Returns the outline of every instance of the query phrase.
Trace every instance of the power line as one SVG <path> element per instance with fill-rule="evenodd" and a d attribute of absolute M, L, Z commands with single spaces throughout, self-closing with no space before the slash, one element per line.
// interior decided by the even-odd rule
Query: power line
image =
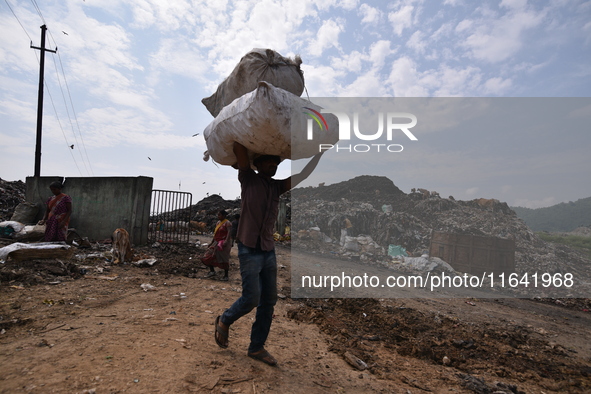
<path fill-rule="evenodd" d="M 80 156 L 87 173 L 94 175 L 80 128 L 74 107 L 65 72 L 59 51 L 57 52 L 64 81 L 77 128 L 81 141 L 81 145 L 78 141 L 68 107 L 59 75 L 59 70 L 54 58 L 54 65 L 56 69 L 56 73 L 59 87 L 63 97 L 67 115 L 70 122 L 76 143 L 78 146 L 82 146 L 86 159 L 85 161 L 80 150 Z M 50 89 L 46 82 L 43 83 L 48 92 L 57 120 L 65 140 L 68 148 L 72 147 L 68 141 L 60 120 Z M 31 38 L 13 9 L 7 0 L 4 0 L 17 21 L 31 42 L 32 44 L 32 39 Z M 45 26 L 45 20 L 39 7 L 35 0 L 30 0 Z M 68 150 L 80 174 L 82 174 L 73 153 L 70 151 L 74 148 Z M 57 50 L 57 43 L 50 30 L 49 33 L 55 44 Z M 40 61 L 35 51 L 35 54 L 38 64 Z M 90 166 L 90 172 L 87 170 Z M 86 165 L 88 161 L 88 168 Z"/>
<path fill-rule="evenodd" d="M 31 42 L 32 42 L 32 40 L 28 33 L 22 24 L 14 11 L 11 6 L 8 2 L 8 0 L 5 0 L 5 1 L 12 13 L 15 17 L 18 22 L 25 33 Z"/>
<path fill-rule="evenodd" d="M 71 95 L 67 81 L 65 73 L 61 59 L 61 57 L 58 52 L 58 57 L 62 71 L 62 73 L 64 76 L 64 80 L 68 94 L 69 100 L 72 107 L 74 118 L 79 135 L 82 142 L 82 146 L 86 157 L 86 161 L 87 161 L 90 168 L 90 172 L 94 177 L 94 173 L 92 167 L 91 162 L 88 155 L 82 134 L 79 124 Z"/>
<path fill-rule="evenodd" d="M 61 80 L 59 75 L 59 71 L 54 57 L 53 59 L 56 73 L 56 75 L 62 96 L 66 110 L 67 116 L 70 122 L 70 125 L 72 129 L 76 143 L 76 146 L 80 146 L 79 143 L 78 139 L 74 130 L 73 124 L 70 115 L 68 107 L 68 104 L 65 97 L 63 88 L 61 84 Z M 87 174 L 89 174 L 89 172 L 83 157 L 82 158 L 82 153 L 80 150 L 80 156 L 82 160 L 84 166 L 86 170 Z M 69 148 L 70 144 L 66 139 L 66 143 Z M 60 126 L 61 128 L 61 123 Z"/>
<path fill-rule="evenodd" d="M 86 159 L 82 156 L 82 151 L 79 152 L 85 167 L 88 174 L 94 174 L 92 167 L 86 148 L 84 140 L 77 117 L 71 94 L 67 80 L 66 75 L 61 58 L 59 51 L 57 54 L 60 65 L 61 70 L 68 95 L 69 100 L 77 130 L 80 137 L 81 143 Z M 66 107 L 68 118 L 69 118 L 73 133 L 77 143 L 78 143 L 78 139 L 76 137 L 76 132 L 71 118 L 68 109 L 68 105 L 66 102 Z M 55 44 L 58 45 L 50 30 L 49 33 Z M 62 89 L 62 97 L 63 95 L 63 89 L 60 82 L 60 89 Z M 86 166 L 87 161 L 90 172 Z M 56 74 L 57 72 L 57 63 L 56 65 Z M 64 102 L 66 101 L 64 95 Z M 54 61 L 55 64 L 55 58 Z"/>
<path fill-rule="evenodd" d="M 37 12 L 41 19 L 44 25 L 45 24 L 46 26 L 46 23 L 40 9 L 37 4 L 35 0 L 31 0 L 32 3 Z"/>
<path fill-rule="evenodd" d="M 51 93 L 48 87 L 46 82 L 44 87 L 48 88 L 48 94 L 50 98 L 51 103 L 57 118 L 58 124 L 61 130 L 65 140 L 68 147 L 69 148 L 69 143 L 66 136 L 60 120 L 59 119 L 56 107 L 55 106 Z M 82 172 L 81 172 L 79 167 L 73 154 L 71 149 L 68 149 L 76 167 L 77 168 L 80 175 L 83 176 Z"/>
<path fill-rule="evenodd" d="M 49 87 L 45 81 L 43 81 L 43 86 L 47 89 L 56 117 L 59 126 L 63 136 L 66 142 L 66 147 L 71 147 L 68 141 L 59 117 L 58 112 Z M 42 30 L 46 31 L 47 29 L 45 20 L 40 9 L 35 0 L 31 0 L 32 3 L 43 23 Z M 61 81 L 59 77 L 59 73 L 56 65 L 56 73 L 60 90 L 64 99 L 64 103 L 66 104 L 66 111 L 71 124 L 71 120 L 69 116 L 69 113 L 61 85 Z M 81 176 L 82 174 L 73 153 L 68 149 L 76 167 Z M 37 135 L 38 140 L 41 138 L 39 129 Z M 51 52 L 57 53 L 57 44 L 54 38 L 54 43 L 56 43 L 56 50 Z M 36 176 L 38 176 L 39 169 L 36 167 Z M 43 104 L 41 100 L 37 106 L 42 106 Z M 40 160 L 41 152 L 35 154 L 40 156 L 38 158 Z M 45 39 L 45 35 L 43 33 L 42 37 L 43 41 Z M 40 167 L 40 163 L 35 165 Z M 40 128 L 40 122 L 37 127 Z M 40 141 L 38 141 L 38 145 L 40 146 Z M 42 112 L 42 109 L 37 110 Z M 50 31 L 50 35 L 53 37 Z M 54 60 L 54 66 L 55 64 L 55 58 Z M 76 137 L 75 133 L 73 137 Z M 45 50 L 44 48 L 41 50 Z M 84 159 L 83 162 L 84 165 Z"/>

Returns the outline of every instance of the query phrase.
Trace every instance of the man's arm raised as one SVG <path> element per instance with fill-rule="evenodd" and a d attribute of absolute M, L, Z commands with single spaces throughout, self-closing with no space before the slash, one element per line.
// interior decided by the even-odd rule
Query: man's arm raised
<path fill-rule="evenodd" d="M 237 142 L 234 142 L 233 147 L 233 151 L 237 159 L 237 165 L 238 169 L 244 171 L 244 170 L 248 170 L 250 167 L 250 162 L 247 149 L 241 144 Z"/>
<path fill-rule="evenodd" d="M 283 193 L 291 189 L 296 186 L 307 178 L 313 171 L 316 167 L 320 159 L 325 151 L 323 151 L 315 155 L 308 163 L 300 173 L 292 175 L 292 176 L 286 179 L 283 186 L 285 190 L 282 190 L 282 194 Z"/>

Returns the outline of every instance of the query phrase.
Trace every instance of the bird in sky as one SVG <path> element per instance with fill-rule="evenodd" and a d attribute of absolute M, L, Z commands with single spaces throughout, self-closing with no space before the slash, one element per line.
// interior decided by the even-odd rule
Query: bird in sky
<path fill-rule="evenodd" d="M 192 135 L 192 137 L 198 136 L 200 133 L 195 133 L 197 134 Z"/>
<path fill-rule="evenodd" d="M 152 159 L 149 157 L 148 158 L 151 162 Z"/>
<path fill-rule="evenodd" d="M 63 34 L 68 35 L 68 33 L 64 31 L 62 31 Z"/>
<path fill-rule="evenodd" d="M 74 149 L 74 144 L 73 144 L 69 146 L 71 149 Z"/>

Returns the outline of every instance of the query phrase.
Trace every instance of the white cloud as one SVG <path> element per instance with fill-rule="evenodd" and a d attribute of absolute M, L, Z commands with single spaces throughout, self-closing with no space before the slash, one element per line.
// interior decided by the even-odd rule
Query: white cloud
<path fill-rule="evenodd" d="M 339 80 L 344 74 L 343 72 L 327 66 L 313 66 L 305 64 L 302 64 L 302 69 L 304 72 L 305 81 L 308 92 L 311 97 L 336 97 L 340 88 Z"/>
<path fill-rule="evenodd" d="M 473 24 L 461 22 L 456 29 L 456 31 L 465 32 L 469 34 L 461 45 L 468 50 L 470 56 L 480 60 L 495 63 L 503 61 L 509 58 L 519 51 L 524 46 L 523 37 L 523 33 L 539 25 L 545 17 L 544 12 L 536 13 L 535 11 L 515 9 L 510 9 L 507 14 L 499 18 L 495 16 L 477 21 Z"/>
<path fill-rule="evenodd" d="M 427 43 L 423 40 L 425 36 L 421 31 L 417 30 L 412 35 L 409 39 L 406 44 L 406 46 L 412 49 L 417 53 L 419 54 L 423 54 L 424 53 L 427 46 Z"/>
<path fill-rule="evenodd" d="M 315 56 L 321 56 L 325 49 L 332 47 L 339 48 L 339 34 L 344 31 L 343 25 L 343 21 L 330 19 L 323 22 L 322 26 L 318 29 L 317 37 L 310 45 L 308 49 L 308 54 Z"/>
<path fill-rule="evenodd" d="M 505 7 L 511 9 L 516 9 L 521 10 L 525 8 L 527 4 L 527 0 L 502 0 L 500 5 L 501 7 Z"/>
<path fill-rule="evenodd" d="M 416 63 L 407 57 L 403 57 L 394 61 L 392 65 L 392 69 L 389 77 L 388 82 L 395 96 L 400 97 L 422 97 L 429 96 L 429 90 L 418 84 L 420 76 L 417 67 Z"/>
<path fill-rule="evenodd" d="M 341 72 L 347 73 L 348 72 L 353 73 L 357 73 L 361 71 L 363 67 L 363 62 L 367 57 L 363 54 L 357 51 L 353 51 L 340 57 L 335 57 L 331 58 L 331 66 L 337 70 Z"/>
<path fill-rule="evenodd" d="M 386 96 L 387 92 L 381 79 L 375 72 L 371 71 L 359 76 L 355 81 L 344 88 L 339 94 L 340 97 L 379 97 Z"/>
<path fill-rule="evenodd" d="M 432 69 L 422 72 L 417 69 L 417 64 L 411 59 L 407 57 L 402 57 L 394 62 L 387 82 L 397 97 L 423 97 L 434 96 L 439 97 L 462 96 L 468 96 L 473 95 L 478 91 L 481 79 L 481 71 L 476 67 L 453 68 L 446 65 L 442 65 L 437 69 Z"/>
<path fill-rule="evenodd" d="M 379 9 L 372 7 L 367 4 L 363 3 L 359 8 L 359 13 L 362 17 L 361 23 L 372 24 L 378 23 L 381 17 L 382 13 Z"/>
<path fill-rule="evenodd" d="M 395 12 L 388 13 L 388 19 L 391 23 L 395 34 L 401 36 L 404 29 L 412 27 L 412 15 L 414 8 L 412 5 L 405 5 Z"/>
<path fill-rule="evenodd" d="M 466 195 L 471 197 L 477 194 L 479 190 L 479 188 L 477 187 L 473 187 L 465 190 L 465 193 Z"/>
<path fill-rule="evenodd" d="M 382 68 L 385 63 L 386 58 L 392 54 L 393 54 L 397 51 L 390 49 L 391 42 L 386 40 L 381 40 L 372 44 L 370 51 L 370 60 L 373 64 L 373 68 Z"/>
<path fill-rule="evenodd" d="M 29 36 L 26 35 L 16 19 L 7 13 L 0 15 L 0 38 L 2 41 L 0 48 L 0 70 L 3 71 L 18 69 L 26 73 L 38 71 L 38 50 L 34 50 L 30 48 L 30 44 L 29 37 L 31 37 L 34 46 L 40 46 L 39 39 L 40 30 L 28 32 Z M 38 26 L 37 21 L 31 20 L 29 26 Z M 23 19 L 29 20 L 28 14 Z"/>
<path fill-rule="evenodd" d="M 387 96 L 387 90 L 379 72 L 385 64 L 388 57 L 394 52 L 390 47 L 390 42 L 385 40 L 381 40 L 372 44 L 369 49 L 369 53 L 363 53 L 356 51 L 344 55 L 340 57 L 335 57 L 331 59 L 331 65 L 339 75 L 344 75 L 357 74 L 355 80 L 349 84 L 341 88 L 335 90 L 340 97 Z"/>
<path fill-rule="evenodd" d="M 157 51 L 150 56 L 150 60 L 152 68 L 168 74 L 176 74 L 184 77 L 202 82 L 203 76 L 208 69 L 207 64 L 201 53 L 195 50 L 196 48 L 187 42 L 180 42 L 176 40 L 169 39 L 165 39 L 160 42 L 160 46 Z"/>
<path fill-rule="evenodd" d="M 434 96 L 442 97 L 459 96 L 471 96 L 479 87 L 481 79 L 481 74 L 479 69 L 474 67 L 454 68 L 443 66 L 434 73 L 434 81 L 439 81 L 436 85 L 437 87 L 434 93 Z"/>
<path fill-rule="evenodd" d="M 458 23 L 455 30 L 460 33 L 464 31 L 469 30 L 471 29 L 474 23 L 472 20 L 466 19 Z"/>
<path fill-rule="evenodd" d="M 346 10 L 353 10 L 357 8 L 358 6 L 359 0 L 341 0 L 335 3 L 342 8 Z"/>
<path fill-rule="evenodd" d="M 432 33 L 430 38 L 435 41 L 442 39 L 442 38 L 450 36 L 453 30 L 453 24 L 451 23 L 443 23 L 433 34 Z"/>
<path fill-rule="evenodd" d="M 486 81 L 484 85 L 484 92 L 488 94 L 501 95 L 506 92 L 512 87 L 512 83 L 511 79 L 503 79 L 499 77 L 494 77 L 496 78 L 491 78 Z"/>
<path fill-rule="evenodd" d="M 104 108 L 94 108 L 82 113 L 78 117 L 81 125 L 86 132 L 86 144 L 96 148 L 117 146 L 121 145 L 132 146 L 136 149 L 144 148 L 161 149 L 179 149 L 202 144 L 200 139 L 171 134 L 172 122 L 163 114 L 157 111 L 147 114 L 131 109 L 118 109 L 114 107 L 106 107 Z"/>

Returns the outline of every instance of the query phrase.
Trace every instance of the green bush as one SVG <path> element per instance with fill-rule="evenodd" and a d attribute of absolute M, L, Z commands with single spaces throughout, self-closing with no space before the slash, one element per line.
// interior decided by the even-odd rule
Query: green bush
<path fill-rule="evenodd" d="M 578 250 L 584 254 L 588 257 L 591 257 L 591 237 L 585 236 L 569 235 L 565 235 L 555 234 L 544 232 L 539 232 L 535 234 L 537 234 L 543 241 L 559 244 L 565 245 Z"/>

